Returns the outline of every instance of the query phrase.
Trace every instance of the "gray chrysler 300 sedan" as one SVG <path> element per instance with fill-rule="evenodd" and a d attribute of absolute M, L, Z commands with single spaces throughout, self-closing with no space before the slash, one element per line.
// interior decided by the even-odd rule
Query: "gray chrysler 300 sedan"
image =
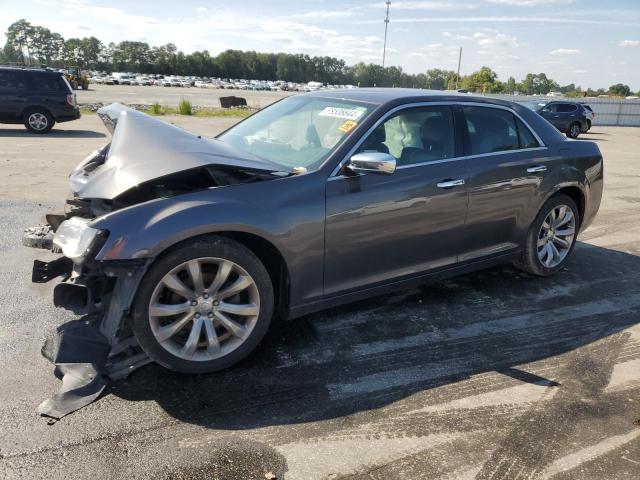
<path fill-rule="evenodd" d="M 560 269 L 572 252 L 578 233 L 589 225 L 599 208 L 603 186 L 603 161 L 598 147 L 592 142 L 567 140 L 551 124 L 524 106 L 497 100 L 440 92 L 394 89 L 358 89 L 312 93 L 286 98 L 244 120 L 211 141 L 115 103 L 98 112 L 113 134 L 111 143 L 86 158 L 70 176 L 72 194 L 63 214 L 47 215 L 50 232 L 31 233 L 24 241 L 62 254 L 56 261 L 34 263 L 33 281 L 41 282 L 60 276 L 64 279 L 54 289 L 54 304 L 97 319 L 96 328 L 107 341 L 112 355 L 134 345 L 159 364 L 181 372 L 211 372 L 234 364 L 254 350 L 269 327 L 272 316 L 292 317 L 426 281 L 508 262 L 529 273 L 545 277 Z"/>

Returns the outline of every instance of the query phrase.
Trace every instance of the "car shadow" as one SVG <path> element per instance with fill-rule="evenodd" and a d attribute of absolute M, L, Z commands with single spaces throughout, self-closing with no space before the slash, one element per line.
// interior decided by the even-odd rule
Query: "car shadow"
<path fill-rule="evenodd" d="M 514 381 L 550 386 L 558 385 L 547 367 L 541 375 L 527 371 L 526 364 L 552 358 L 609 336 L 640 322 L 640 256 L 579 243 L 566 268 L 549 278 L 539 278 L 520 273 L 508 265 L 426 285 L 420 288 L 379 297 L 286 322 L 276 322 L 256 352 L 238 366 L 219 373 L 192 376 L 173 373 L 155 365 L 142 368 L 128 379 L 111 385 L 111 394 L 131 401 L 154 400 L 171 416 L 181 421 L 210 428 L 234 430 L 332 419 L 389 405 L 414 394 L 488 373 Z"/>
<path fill-rule="evenodd" d="M 6 137 L 41 138 L 102 138 L 107 136 L 104 133 L 91 130 L 68 130 L 58 129 L 54 127 L 52 130 L 44 134 L 34 134 L 23 128 L 0 129 L 0 138 Z"/>

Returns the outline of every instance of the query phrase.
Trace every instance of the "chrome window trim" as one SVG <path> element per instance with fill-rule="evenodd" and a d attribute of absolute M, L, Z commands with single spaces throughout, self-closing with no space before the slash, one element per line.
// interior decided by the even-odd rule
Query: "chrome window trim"
<path fill-rule="evenodd" d="M 397 167 L 396 170 L 400 170 L 433 164 L 446 163 L 454 161 L 465 160 L 484 157 L 492 155 L 500 155 L 510 153 L 543 150 L 548 148 L 534 129 L 516 112 L 511 108 L 503 105 L 489 104 L 478 102 L 442 101 L 444 102 L 420 102 L 400 105 L 393 108 L 387 112 L 370 127 L 361 137 L 358 141 L 333 170 L 327 180 L 330 181 L 341 178 L 346 178 L 346 175 L 338 175 L 344 165 L 355 152 L 375 129 L 392 115 L 399 111 L 411 108 L 415 108 L 431 106 L 447 106 L 451 107 L 458 106 L 475 106 L 487 108 L 493 108 L 505 110 L 511 113 L 523 123 L 539 144 L 538 147 L 509 150 L 462 156 L 407 165 Z"/>

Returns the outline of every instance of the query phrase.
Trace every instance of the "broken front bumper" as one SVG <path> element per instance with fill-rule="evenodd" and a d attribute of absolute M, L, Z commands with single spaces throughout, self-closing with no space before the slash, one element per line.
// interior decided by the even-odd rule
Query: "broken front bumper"
<path fill-rule="evenodd" d="M 151 361 L 138 345 L 126 323 L 130 307 L 147 264 L 145 260 L 128 261 L 92 262 L 85 266 L 75 265 L 68 257 L 61 256 L 50 262 L 34 261 L 32 272 L 32 282 L 43 283 L 59 277 L 63 280 L 54 287 L 54 306 L 67 309 L 83 317 L 59 326 L 52 338 L 47 339 L 41 353 L 53 363 L 58 377 L 62 379 L 62 387 L 58 393 L 37 407 L 40 414 L 58 419 L 94 401 L 101 393 L 108 383 L 128 376 L 131 372 Z M 50 249 L 52 244 L 44 240 L 48 234 L 45 226 L 25 230 L 23 244 L 32 247 Z"/>

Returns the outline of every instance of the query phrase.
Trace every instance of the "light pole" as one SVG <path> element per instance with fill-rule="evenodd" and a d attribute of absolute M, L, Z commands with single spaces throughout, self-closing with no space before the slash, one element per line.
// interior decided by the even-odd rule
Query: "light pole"
<path fill-rule="evenodd" d="M 386 52 L 387 35 L 389 20 L 389 10 L 391 2 L 388 0 L 386 2 L 386 16 L 384 21 L 385 23 L 385 28 L 384 39 L 383 50 L 382 65 L 383 71 L 385 66 Z"/>
<path fill-rule="evenodd" d="M 457 90 L 460 77 L 460 67 L 461 63 L 462 47 L 460 47 L 459 51 L 459 55 L 457 71 L 456 77 L 455 88 Z"/>

